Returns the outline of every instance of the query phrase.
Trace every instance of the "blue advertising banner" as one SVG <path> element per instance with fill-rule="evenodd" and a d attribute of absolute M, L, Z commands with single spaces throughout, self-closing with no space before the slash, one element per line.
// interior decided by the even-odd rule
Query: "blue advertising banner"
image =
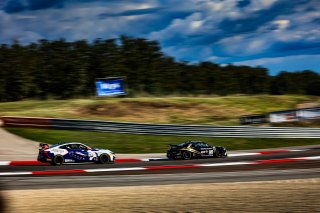
<path fill-rule="evenodd" d="M 109 78 L 104 79 L 97 79 L 96 82 L 97 96 L 109 96 L 124 95 L 126 94 L 125 87 L 125 83 L 123 78 Z"/>

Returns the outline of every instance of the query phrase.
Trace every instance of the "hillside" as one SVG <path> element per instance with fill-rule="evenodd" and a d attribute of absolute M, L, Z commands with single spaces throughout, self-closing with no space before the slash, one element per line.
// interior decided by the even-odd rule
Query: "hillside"
<path fill-rule="evenodd" d="M 312 96 L 303 96 L 285 95 L 281 96 L 261 95 L 257 96 L 239 95 L 237 96 L 185 97 L 147 97 L 125 98 L 109 98 L 101 99 L 97 98 L 85 99 L 55 100 L 47 100 L 43 101 L 37 100 L 30 100 L 0 103 L 0 116 L 25 116 L 42 117 L 65 118 L 90 119 L 135 122 L 154 123 L 170 123 L 193 124 L 233 125 L 239 125 L 239 119 L 240 115 L 263 113 L 275 111 L 320 105 L 320 97 Z"/>

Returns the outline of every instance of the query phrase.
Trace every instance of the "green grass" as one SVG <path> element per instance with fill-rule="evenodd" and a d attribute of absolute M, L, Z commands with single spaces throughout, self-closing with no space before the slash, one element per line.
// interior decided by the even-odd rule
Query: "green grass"
<path fill-rule="evenodd" d="M 229 150 L 245 150 L 250 149 L 271 148 L 293 146 L 311 145 L 320 144 L 320 139 L 264 139 L 242 138 L 215 138 L 193 137 L 156 136 L 146 135 L 119 134 L 111 133 L 106 133 L 83 131 L 57 130 L 22 128 L 6 128 L 10 132 L 35 141 L 53 144 L 60 142 L 82 142 L 90 146 L 100 148 L 107 148 L 118 153 L 164 153 L 168 147 L 169 144 L 175 144 L 189 140 L 202 140 L 210 144 L 224 146 Z"/>

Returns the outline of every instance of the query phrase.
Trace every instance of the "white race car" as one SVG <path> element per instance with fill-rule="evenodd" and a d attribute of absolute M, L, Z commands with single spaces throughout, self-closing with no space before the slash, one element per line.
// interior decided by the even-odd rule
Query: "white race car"
<path fill-rule="evenodd" d="M 50 146 L 44 143 L 40 143 L 40 147 L 38 157 L 38 161 L 43 162 L 48 162 L 54 165 L 59 165 L 67 163 L 95 162 L 96 163 L 106 164 L 107 163 L 114 163 L 116 158 L 115 153 L 107 149 L 103 149 L 91 148 L 88 146 L 81 143 L 75 142 L 70 142 L 66 143 L 57 144 Z"/>

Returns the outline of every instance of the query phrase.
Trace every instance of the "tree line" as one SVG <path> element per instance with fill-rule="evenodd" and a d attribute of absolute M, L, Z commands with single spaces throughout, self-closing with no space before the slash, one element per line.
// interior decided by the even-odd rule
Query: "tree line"
<path fill-rule="evenodd" d="M 159 43 L 141 38 L 133 38 L 122 36 L 117 39 L 97 39 L 91 43 L 84 40 L 69 42 L 62 39 L 53 41 L 43 40 L 23 46 L 17 42 L 10 45 L 2 44 L 0 48 L 0 101 L 15 101 L 30 98 L 46 99 L 51 98 L 63 99 L 77 97 L 87 97 L 95 95 L 95 79 L 108 77 L 125 76 L 130 95 L 145 93 L 156 95 L 163 95 L 176 94 L 183 95 L 214 94 L 218 95 L 239 94 L 297 94 L 320 95 L 320 75 L 313 71 L 307 70 L 293 73 L 284 71 L 275 76 L 268 75 L 268 70 L 262 67 L 237 66 L 231 65 L 223 66 L 210 62 L 201 62 L 197 64 L 191 64 L 187 62 L 180 62 L 162 52 Z"/>

